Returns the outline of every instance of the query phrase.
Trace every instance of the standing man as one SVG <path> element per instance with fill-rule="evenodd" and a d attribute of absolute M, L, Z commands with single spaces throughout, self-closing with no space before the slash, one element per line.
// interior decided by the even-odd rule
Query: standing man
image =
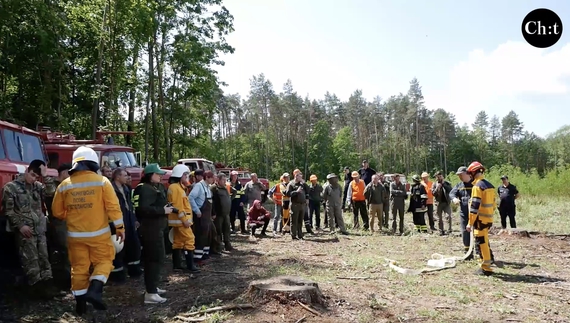
<path fill-rule="evenodd" d="M 247 202 L 247 198 L 245 194 L 244 190 L 238 178 L 238 172 L 233 170 L 230 174 L 230 185 L 236 190 L 236 194 L 232 197 L 232 206 L 230 212 L 230 221 L 231 233 L 236 233 L 235 224 L 236 216 L 240 222 L 240 230 L 242 234 L 248 234 L 245 226 L 246 218 L 244 210 L 244 206 Z"/>
<path fill-rule="evenodd" d="M 232 197 L 236 194 L 236 190 L 228 183 L 226 183 L 226 175 L 220 172 L 217 176 L 217 180 L 215 184 L 211 186 L 213 197 L 213 213 L 215 217 L 214 222 L 217 234 L 216 240 L 219 244 L 223 241 L 225 251 L 232 251 L 233 248 L 230 242 L 230 221 L 229 217 L 232 201 Z"/>
<path fill-rule="evenodd" d="M 388 229 L 389 225 L 389 221 L 390 201 L 390 184 L 389 182 L 385 180 L 384 173 L 380 171 L 379 176 L 379 182 L 384 186 L 385 190 L 385 192 L 383 204 L 383 209 L 382 226 L 386 229 Z"/>
<path fill-rule="evenodd" d="M 427 198 L 427 192 L 421 182 L 420 176 L 416 175 L 412 175 L 412 180 L 413 182 L 410 188 L 410 201 L 408 211 L 413 214 L 413 222 L 418 233 L 427 233 L 427 227 L 425 221 L 425 213 L 427 210 L 426 204 Z"/>
<path fill-rule="evenodd" d="M 378 219 L 379 232 L 382 228 L 382 221 L 383 205 L 385 198 L 387 195 L 384 187 L 379 180 L 379 176 L 375 174 L 372 177 L 372 182 L 366 186 L 364 191 L 364 195 L 368 203 L 369 208 L 370 228 L 371 232 L 374 233 L 374 225 L 375 217 L 377 217 Z"/>
<path fill-rule="evenodd" d="M 47 228 L 47 243 L 50 256 L 50 261 L 55 282 L 58 287 L 63 290 L 69 290 L 71 286 L 71 269 L 67 249 L 67 229 L 65 221 L 60 220 L 52 216 L 52 208 L 53 196 L 46 196 L 45 201 L 47 211 L 49 215 L 49 222 Z M 68 172 L 71 168 L 71 164 L 65 164 L 58 166 L 58 175 L 53 184 L 55 188 L 64 180 L 70 176 Z"/>
<path fill-rule="evenodd" d="M 501 178 L 502 184 L 498 189 L 499 199 L 500 197 L 499 210 L 501 221 L 502 229 L 506 229 L 507 225 L 506 221 L 508 216 L 511 229 L 517 228 L 515 219 L 516 213 L 516 207 L 515 200 L 519 198 L 519 192 L 516 186 L 509 182 L 508 176 L 502 174 Z"/>
<path fill-rule="evenodd" d="M 292 218 L 291 235 L 293 240 L 303 239 L 302 225 L 305 212 L 307 208 L 307 197 L 309 193 L 309 189 L 307 185 L 303 181 L 303 175 L 301 172 L 297 172 L 294 181 L 289 183 L 285 195 L 291 198 L 291 208 Z"/>
<path fill-rule="evenodd" d="M 451 234 L 452 230 L 452 223 L 451 200 L 449 195 L 452 189 L 451 183 L 445 180 L 441 171 L 438 171 L 435 175 L 436 181 L 432 186 L 431 190 L 436 201 L 437 202 L 436 209 L 440 234 L 441 236 L 445 235 L 443 219 L 443 213 L 445 213 L 445 217 L 448 225 L 448 234 Z"/>
<path fill-rule="evenodd" d="M 372 181 L 372 177 L 376 172 L 377 171 L 369 167 L 369 163 L 365 158 L 362 162 L 362 168 L 359 169 L 358 172 L 359 175 L 361 180 L 364 181 L 365 185 L 367 185 Z"/>
<path fill-rule="evenodd" d="M 125 236 L 123 217 L 119 202 L 111 183 L 107 178 L 97 174 L 99 167 L 99 157 L 93 149 L 81 145 L 72 155 L 72 168 L 69 172 L 70 176 L 58 186 L 52 205 L 53 216 L 62 220 L 67 220 L 69 255 L 72 271 L 71 282 L 72 292 L 76 300 L 76 313 L 83 316 L 87 308 L 86 303 L 91 303 L 96 310 L 106 310 L 107 306 L 102 300 L 103 287 L 107 280 L 113 267 L 112 263 L 116 253 L 111 237 L 110 222 L 115 226 L 117 240 L 123 243 Z"/>
<path fill-rule="evenodd" d="M 281 189 L 281 185 L 283 182 L 283 174 L 280 178 L 278 183 L 268 191 L 268 195 L 269 199 L 273 201 L 275 206 L 274 210 L 273 227 L 273 235 L 275 236 L 279 230 L 280 234 L 282 232 L 283 224 L 282 218 L 283 214 L 283 197 L 284 195 Z"/>
<path fill-rule="evenodd" d="M 307 190 L 306 197 L 306 202 L 307 206 L 305 208 L 305 212 L 303 218 L 306 230 L 306 232 L 310 234 L 314 234 L 314 232 L 312 230 L 312 224 L 310 220 L 309 213 L 309 206 L 308 208 L 309 202 L 309 195 Z M 298 169 L 296 169 L 293 171 L 293 175 L 295 176 L 299 173 L 301 173 L 302 172 Z"/>
<path fill-rule="evenodd" d="M 360 227 L 359 222 L 359 213 L 362 218 L 363 222 L 364 230 L 368 230 L 369 226 L 369 221 L 367 212 L 366 201 L 365 194 L 364 196 L 365 185 L 364 181 L 361 180 L 358 172 L 352 172 L 353 181 L 350 183 L 348 191 L 349 204 L 351 204 L 353 209 L 353 218 L 354 224 L 353 228 L 355 229 Z"/>
<path fill-rule="evenodd" d="M 406 187 L 400 180 L 400 175 L 395 173 L 394 177 L 394 181 L 390 185 L 390 195 L 392 214 L 392 234 L 395 234 L 396 230 L 396 219 L 398 215 L 399 221 L 399 232 L 401 236 L 404 232 L 404 219 L 405 201 L 407 198 L 407 194 Z"/>
<path fill-rule="evenodd" d="M 343 189 L 342 208 L 344 212 L 346 209 L 346 205 L 348 189 L 352 180 L 352 175 L 349 167 L 347 166 L 345 167 L 344 168 L 344 184 Z"/>
<path fill-rule="evenodd" d="M 461 181 L 455 186 L 450 193 L 450 198 L 453 203 L 460 206 L 459 210 L 460 214 L 460 225 L 465 253 L 470 249 L 471 240 L 470 237 L 470 233 L 466 229 L 469 218 L 469 201 L 471 197 L 472 187 L 471 179 L 467 171 L 467 167 L 463 166 L 458 168 L 456 173 Z M 473 253 L 471 253 L 466 260 L 473 260 Z"/>
<path fill-rule="evenodd" d="M 348 235 L 348 232 L 346 230 L 343 217 L 341 199 L 342 201 L 342 189 L 339 184 L 338 180 L 338 176 L 335 174 L 328 174 L 327 176 L 328 184 L 323 191 L 323 198 L 326 204 L 327 212 L 326 212 L 329 218 L 328 223 L 330 230 L 331 234 L 335 233 L 337 225 L 343 235 Z"/>
<path fill-rule="evenodd" d="M 251 176 L 251 180 L 245 184 L 244 191 L 247 198 L 248 205 L 248 209 L 252 206 L 254 201 L 257 200 L 262 201 L 262 194 L 266 189 L 264 185 L 258 180 L 258 177 L 256 173 L 252 173 Z"/>
<path fill-rule="evenodd" d="M 474 229 L 475 242 L 478 247 L 477 250 L 481 259 L 480 268 L 475 274 L 488 276 L 492 275 L 493 271 L 491 267 L 493 260 L 492 254 L 490 249 L 488 232 L 493 224 L 493 217 L 496 206 L 496 195 L 494 186 L 484 178 L 485 169 L 481 163 L 475 161 L 468 166 L 467 171 L 471 177 L 473 186 L 469 210 L 469 221 L 466 230 L 469 232 Z"/>
<path fill-rule="evenodd" d="M 320 230 L 321 217 L 320 216 L 321 197 L 323 190 L 322 186 L 318 183 L 318 179 L 316 175 L 310 175 L 309 196 L 309 220 L 312 226 L 313 220 L 314 217 L 315 221 L 315 226 L 317 230 Z"/>
<path fill-rule="evenodd" d="M 429 180 L 429 175 L 426 171 L 421 174 L 422 179 L 421 183 L 424 187 L 427 193 L 427 212 L 430 229 L 433 232 L 435 232 L 434 213 L 434 197 L 432 191 L 433 184 L 434 183 Z"/>
<path fill-rule="evenodd" d="M 195 239 L 195 246 L 194 257 L 198 262 L 209 259 L 212 230 L 213 223 L 212 218 L 212 212 L 213 206 L 212 193 L 209 186 L 214 183 L 214 177 L 211 171 L 204 172 L 201 168 L 195 171 L 195 176 L 197 181 L 194 185 L 188 197 L 194 215 L 193 224 L 194 222 L 193 228 Z"/>
<path fill-rule="evenodd" d="M 52 196 L 55 190 L 54 179 L 46 176 L 47 169 L 44 160 L 33 160 L 24 174 L 20 174 L 16 179 L 6 184 L 3 189 L 3 196 L 2 200 L 4 212 L 8 219 L 9 227 L 15 234 L 21 264 L 26 277 L 31 293 L 47 297 L 55 296 L 51 266 L 49 260 L 46 235 L 47 227 L 47 219 L 43 212 L 43 202 L 46 197 Z M 45 185 L 37 180 L 43 177 Z"/>

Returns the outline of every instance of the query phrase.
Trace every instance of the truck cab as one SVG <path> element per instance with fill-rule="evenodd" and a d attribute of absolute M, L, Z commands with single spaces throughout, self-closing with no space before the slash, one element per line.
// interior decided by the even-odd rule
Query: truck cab
<path fill-rule="evenodd" d="M 99 158 L 99 163 L 101 167 L 107 165 L 113 169 L 120 167 L 125 169 L 131 176 L 133 188 L 140 183 L 142 175 L 143 169 L 141 165 L 141 154 L 130 147 L 124 146 L 114 145 L 111 135 L 122 134 L 127 134 L 134 135 L 134 132 L 125 132 L 97 131 L 97 140 L 77 140 L 74 135 L 54 132 L 44 128 L 40 132 L 44 140 L 50 167 L 55 167 L 63 163 L 71 163 L 73 153 L 79 146 L 86 146 L 93 149 L 97 154 Z M 163 184 L 168 185 L 169 171 L 163 178 Z"/>
<path fill-rule="evenodd" d="M 186 158 L 182 159 L 178 159 L 177 164 L 183 164 L 189 167 L 190 171 L 194 171 L 198 169 L 201 169 L 205 171 L 211 171 L 216 174 L 216 168 L 213 162 L 209 160 L 202 158 Z"/>
<path fill-rule="evenodd" d="M 36 159 L 43 160 L 48 166 L 47 175 L 51 177 L 58 177 L 57 169 L 51 168 L 43 145 L 39 133 L 31 129 L 4 121 L 0 121 L 0 184 L 2 188 L 9 182 L 15 179 L 19 174 L 23 174 L 26 170 L 30 162 Z M 8 225 L 7 219 L 2 211 L 0 215 L 0 260 L 0 285 L 4 276 L 3 269 L 7 270 L 5 277 L 8 279 L 13 272 L 19 268 L 19 263 L 15 242 L 14 233 L 12 233 Z M 2 194 L 0 194 L 0 204 L 1 202 Z"/>

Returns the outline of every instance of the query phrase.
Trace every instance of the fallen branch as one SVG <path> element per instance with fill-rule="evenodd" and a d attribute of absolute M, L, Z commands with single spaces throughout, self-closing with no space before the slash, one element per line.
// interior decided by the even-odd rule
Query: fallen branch
<path fill-rule="evenodd" d="M 309 254 L 308 256 L 327 256 L 327 254 L 323 253 L 317 253 L 313 254 Z"/>
<path fill-rule="evenodd" d="M 175 319 L 181 320 L 185 322 L 202 322 L 207 320 L 208 318 L 209 317 L 205 316 L 197 318 L 189 318 L 180 316 L 176 316 Z"/>
<path fill-rule="evenodd" d="M 338 276 L 335 278 L 339 279 L 350 280 L 365 280 L 370 279 L 373 277 L 361 276 L 354 276 L 344 277 Z"/>
<path fill-rule="evenodd" d="M 235 310 L 249 309 L 253 308 L 253 304 L 235 304 L 237 305 L 233 305 L 219 306 L 207 309 L 189 313 L 184 315 L 191 316 L 195 316 L 200 314 L 204 314 L 216 312 L 220 311 Z"/>
<path fill-rule="evenodd" d="M 299 301 L 297 301 L 300 306 L 301 306 L 306 310 L 317 316 L 321 316 L 321 314 L 315 310 L 306 305 Z"/>
<path fill-rule="evenodd" d="M 232 274 L 239 275 L 242 274 L 237 272 L 223 271 L 209 270 L 205 270 L 204 272 L 217 274 Z"/>
<path fill-rule="evenodd" d="M 303 317 L 296 321 L 295 323 L 299 323 L 303 322 L 306 318 L 306 316 L 303 316 Z"/>

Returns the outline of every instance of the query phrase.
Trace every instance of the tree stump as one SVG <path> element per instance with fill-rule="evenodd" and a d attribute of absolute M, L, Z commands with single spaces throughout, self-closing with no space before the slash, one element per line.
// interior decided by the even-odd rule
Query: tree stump
<path fill-rule="evenodd" d="M 499 235 L 505 235 L 522 237 L 526 238 L 530 238 L 530 235 L 528 231 L 520 229 L 502 229 L 496 234 Z"/>
<path fill-rule="evenodd" d="M 288 300 L 299 301 L 306 304 L 324 304 L 324 298 L 319 288 L 317 283 L 301 277 L 293 276 L 280 276 L 264 280 L 260 280 L 251 282 L 247 293 L 252 300 L 286 299 Z"/>

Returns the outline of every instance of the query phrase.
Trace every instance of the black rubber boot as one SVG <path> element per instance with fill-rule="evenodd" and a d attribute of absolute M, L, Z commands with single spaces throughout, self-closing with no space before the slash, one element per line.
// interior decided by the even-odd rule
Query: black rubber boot
<path fill-rule="evenodd" d="M 144 272 L 139 264 L 135 264 L 137 265 L 128 265 L 128 275 L 132 278 L 137 278 L 141 276 Z"/>
<path fill-rule="evenodd" d="M 173 269 L 176 270 L 181 270 L 183 269 L 182 264 L 182 250 L 180 249 L 173 249 L 172 251 L 172 255 Z"/>
<path fill-rule="evenodd" d="M 185 251 L 185 256 L 187 268 L 190 272 L 195 273 L 201 272 L 199 271 L 201 270 L 197 267 L 196 266 L 194 262 L 194 252 L 192 251 Z"/>
<path fill-rule="evenodd" d="M 86 302 L 91 303 L 96 310 L 106 310 L 107 306 L 103 303 L 102 295 L 104 283 L 98 280 L 91 280 L 87 293 L 85 297 Z"/>
<path fill-rule="evenodd" d="M 310 234 L 314 234 L 314 233 L 310 225 L 306 225 L 305 228 L 306 226 L 306 232 Z"/>
<path fill-rule="evenodd" d="M 227 251 L 233 251 L 234 249 L 229 241 L 226 241 L 224 244 L 224 249 Z"/>
<path fill-rule="evenodd" d="M 114 283 L 125 283 L 126 281 L 126 273 L 124 269 L 123 270 L 115 272 L 111 272 L 109 276 L 109 281 L 113 282 Z"/>
<path fill-rule="evenodd" d="M 87 305 L 85 297 L 85 295 L 80 295 L 82 296 L 76 296 L 75 298 L 76 302 L 76 306 L 75 308 L 76 314 L 80 316 L 84 315 L 87 311 Z"/>

